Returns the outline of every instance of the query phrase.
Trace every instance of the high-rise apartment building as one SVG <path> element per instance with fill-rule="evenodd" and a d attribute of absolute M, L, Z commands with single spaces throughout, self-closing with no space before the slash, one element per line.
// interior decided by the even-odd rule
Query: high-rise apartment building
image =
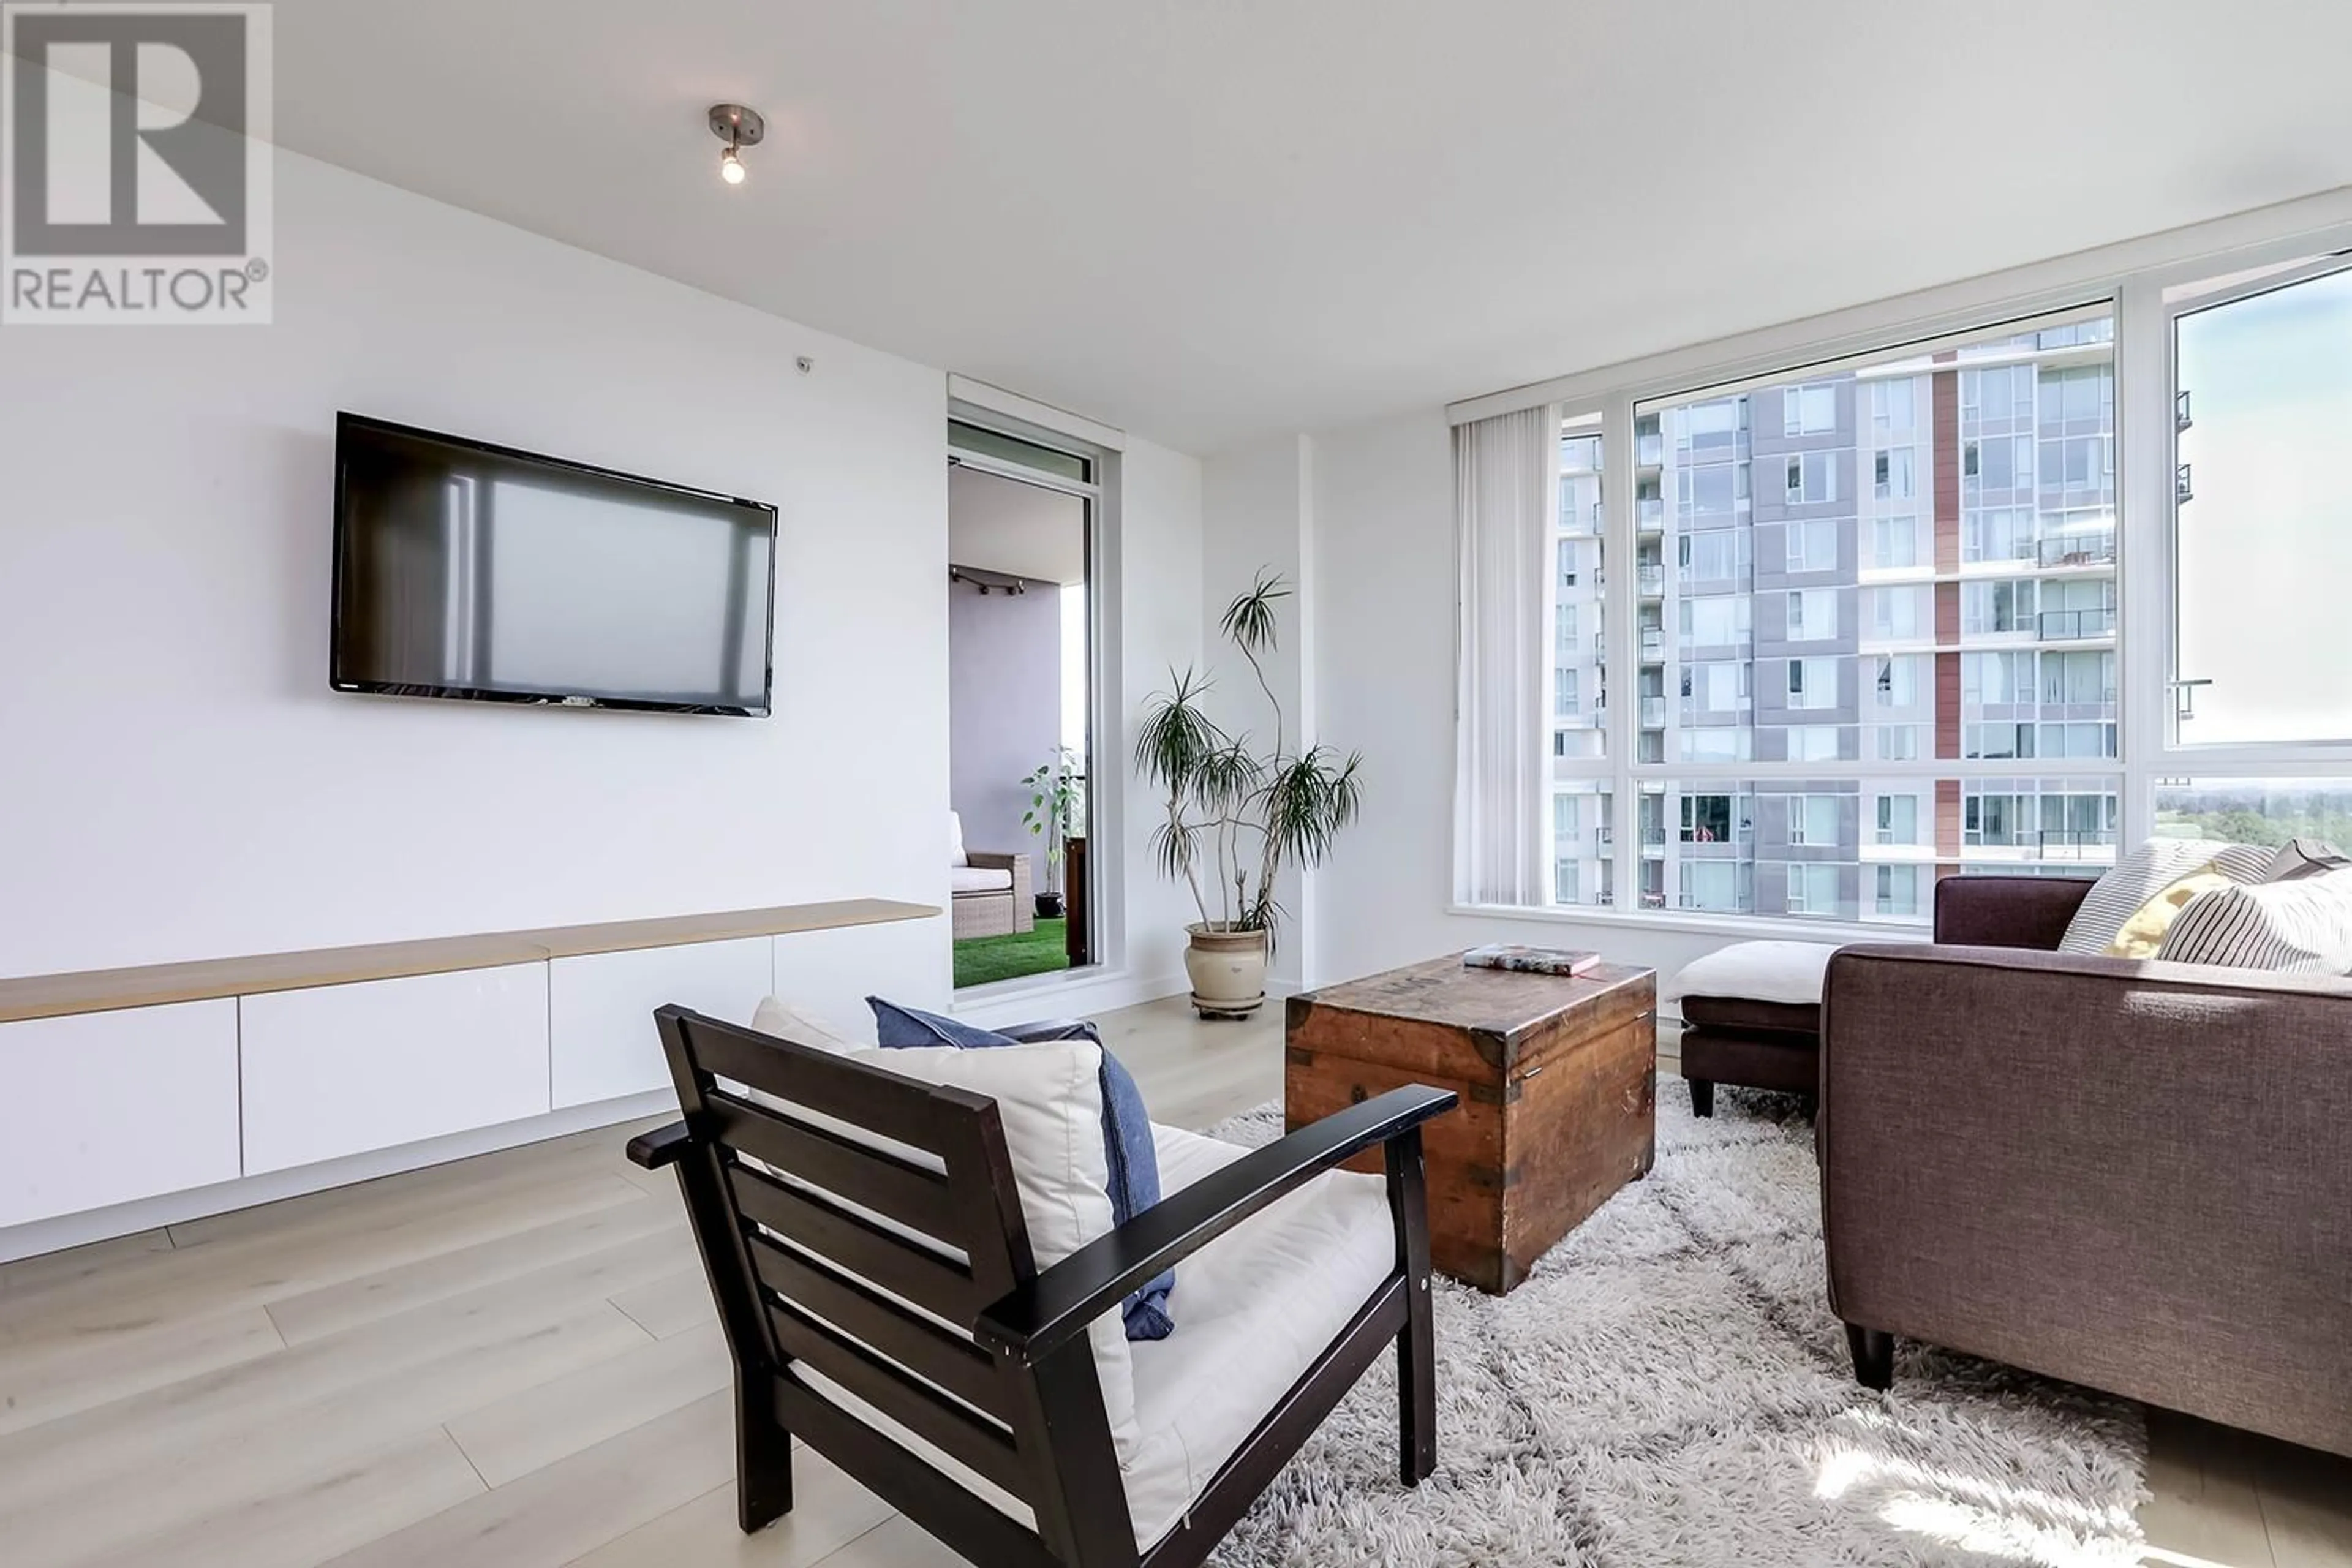
<path fill-rule="evenodd" d="M 1936 877 L 1970 871 L 2084 873 L 2113 861 L 2118 820 L 2116 780 L 2072 764 L 2049 777 L 2036 763 L 2116 758 L 2115 417 L 2111 319 L 2102 317 L 1941 351 L 1637 409 L 1634 428 L 1633 606 L 1630 677 L 1611 669 L 1601 437 L 1591 424 L 1564 426 L 1553 601 L 1554 889 L 1557 901 L 1910 922 L 1927 918 Z M 1583 776 L 1606 745 L 1612 703 L 1633 708 L 1635 884 L 1621 898 L 1611 781 Z"/>

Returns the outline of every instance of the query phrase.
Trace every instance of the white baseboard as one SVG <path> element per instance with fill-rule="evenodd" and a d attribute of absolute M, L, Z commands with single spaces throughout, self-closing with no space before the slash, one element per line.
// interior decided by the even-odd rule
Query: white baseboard
<path fill-rule="evenodd" d="M 425 1142 L 1 1229 L 0 1264 L 296 1196 L 664 1113 L 677 1113 L 676 1093 L 665 1090 L 580 1107 Z"/>
<path fill-rule="evenodd" d="M 1075 1016 L 1090 1016 L 1188 993 L 1191 983 L 1182 973 L 1139 977 L 1121 972 L 1064 972 L 978 988 L 954 1001 L 950 1009 L 956 1018 L 983 1027 Z"/>

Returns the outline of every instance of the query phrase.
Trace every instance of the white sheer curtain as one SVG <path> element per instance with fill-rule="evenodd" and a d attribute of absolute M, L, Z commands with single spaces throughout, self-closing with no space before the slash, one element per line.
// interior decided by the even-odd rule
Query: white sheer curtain
<path fill-rule="evenodd" d="M 1459 573 L 1455 895 L 1465 902 L 1532 906 L 1547 901 L 1549 762 L 1545 706 L 1550 636 L 1547 615 L 1560 456 L 1559 410 L 1551 405 L 1465 424 L 1454 430 Z"/>

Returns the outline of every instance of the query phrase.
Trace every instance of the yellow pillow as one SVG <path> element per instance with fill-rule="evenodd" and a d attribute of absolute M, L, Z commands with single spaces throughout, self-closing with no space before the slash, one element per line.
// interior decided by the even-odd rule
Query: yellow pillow
<path fill-rule="evenodd" d="M 2212 862 L 2179 877 L 2144 902 L 2124 924 L 2114 942 L 2105 950 L 2105 955 L 2137 959 L 2153 959 L 2171 925 L 2192 900 L 2207 891 L 2236 885 Z"/>

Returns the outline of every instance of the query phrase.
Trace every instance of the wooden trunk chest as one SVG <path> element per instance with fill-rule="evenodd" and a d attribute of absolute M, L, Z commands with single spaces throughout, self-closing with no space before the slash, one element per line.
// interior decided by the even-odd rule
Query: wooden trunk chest
<path fill-rule="evenodd" d="M 1418 1082 L 1457 1091 L 1461 1106 L 1423 1129 L 1433 1262 L 1450 1275 L 1496 1294 L 1516 1287 L 1538 1258 L 1624 1184 L 1648 1173 L 1654 1157 L 1655 974 L 1649 969 L 1607 964 L 1575 978 L 1471 968 L 1453 955 L 1290 998 L 1286 1016 L 1286 1118 L 1291 1131 L 1388 1089 Z M 1357 1168 L 1378 1169 L 1376 1153 Z"/>

